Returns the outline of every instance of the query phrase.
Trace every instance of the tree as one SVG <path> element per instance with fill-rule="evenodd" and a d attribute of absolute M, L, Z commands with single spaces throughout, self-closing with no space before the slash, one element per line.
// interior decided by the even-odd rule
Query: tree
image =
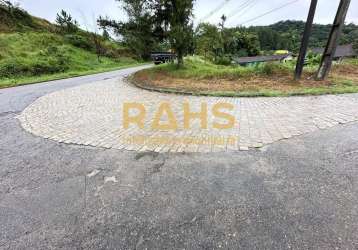
<path fill-rule="evenodd" d="M 221 23 L 220 21 L 219 26 L 222 32 L 225 28 L 225 25 L 227 18 L 225 15 L 222 15 L 221 18 Z"/>
<path fill-rule="evenodd" d="M 205 59 L 212 58 L 216 57 L 217 56 L 217 52 L 222 46 L 220 39 L 220 34 L 218 28 L 214 25 L 207 23 L 200 23 L 196 29 L 195 33 L 196 47 L 196 53 L 205 57 Z"/>
<path fill-rule="evenodd" d="M 130 48 L 137 56 L 139 58 L 146 60 L 150 58 L 151 51 L 155 50 L 159 43 L 159 38 L 155 34 L 156 29 L 154 15 L 153 16 L 154 0 L 116 0 L 121 3 L 121 7 L 126 13 L 129 19 L 125 22 L 112 20 L 107 17 L 100 17 L 98 20 L 99 27 L 106 28 L 113 30 L 116 35 L 120 37 L 124 44 Z"/>
<path fill-rule="evenodd" d="M 178 59 L 178 66 L 183 65 L 183 58 L 186 53 L 191 51 L 193 46 L 193 30 L 192 17 L 194 0 L 118 0 L 129 18 L 126 22 L 119 22 L 105 18 L 100 18 L 98 21 L 100 25 L 112 28 L 123 40 L 123 42 L 144 59 L 149 59 L 150 52 L 164 44 L 170 43 L 172 49 L 177 53 Z"/>
<path fill-rule="evenodd" d="M 177 54 L 178 60 L 178 67 L 181 67 L 184 63 L 183 57 L 188 51 L 189 46 L 192 42 L 193 36 L 193 25 L 192 21 L 194 0 L 162 0 L 163 6 L 166 11 L 170 28 L 168 35 L 169 40 L 173 49 L 174 49 Z"/>
<path fill-rule="evenodd" d="M 358 38 L 356 38 L 353 42 L 353 48 L 358 55 Z"/>
<path fill-rule="evenodd" d="M 260 54 L 260 44 L 258 36 L 254 33 L 243 30 L 236 28 L 225 28 L 223 21 L 219 27 L 214 25 L 203 23 L 199 24 L 195 34 L 196 46 L 196 53 L 200 55 L 204 55 L 207 59 L 207 55 L 211 56 L 214 61 L 224 62 L 229 63 L 233 57 L 238 56 L 255 56 Z"/>
<path fill-rule="evenodd" d="M 29 16 L 28 13 L 20 8 L 20 3 L 16 1 L 4 0 L 0 0 L 0 5 L 5 6 L 3 7 L 7 8 L 8 13 L 10 13 L 12 15 L 20 14 L 20 13 L 25 15 L 28 16 Z"/>
<path fill-rule="evenodd" d="M 7 7 L 9 12 L 10 12 L 15 9 L 18 9 L 20 5 L 18 2 L 7 0 L 0 0 L 0 4 L 5 6 Z"/>
<path fill-rule="evenodd" d="M 103 29 L 102 36 L 105 40 L 110 40 L 111 37 L 110 36 L 109 31 L 108 33 L 107 29 Z"/>
<path fill-rule="evenodd" d="M 62 31 L 64 31 L 68 33 L 73 33 L 77 31 L 78 29 L 78 25 L 77 21 L 73 19 L 71 15 L 64 10 L 61 10 L 61 12 L 57 14 L 56 19 L 56 23 L 61 27 Z"/>
<path fill-rule="evenodd" d="M 11 1 L 5 0 L 0 0 L 0 4 L 5 6 L 8 8 L 8 12 L 9 10 L 10 12 L 13 7 L 13 5 Z"/>
<path fill-rule="evenodd" d="M 106 40 L 110 40 L 110 38 L 111 38 L 106 26 L 107 25 L 104 25 L 100 22 L 98 20 L 102 19 L 101 15 L 97 21 L 97 27 L 98 25 L 101 31 L 102 29 L 102 37 Z"/>
<path fill-rule="evenodd" d="M 102 41 L 103 37 L 102 37 L 95 32 L 91 32 L 90 35 L 91 35 L 91 39 L 95 47 L 95 50 L 97 57 L 98 62 L 101 62 L 101 56 L 105 53 L 105 49 L 102 43 Z"/>

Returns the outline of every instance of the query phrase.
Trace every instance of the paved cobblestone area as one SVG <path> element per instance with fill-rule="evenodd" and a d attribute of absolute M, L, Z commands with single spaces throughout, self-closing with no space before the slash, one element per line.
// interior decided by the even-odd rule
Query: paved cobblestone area
<path fill-rule="evenodd" d="M 152 92 L 136 88 L 122 79 L 111 79 L 55 92 L 42 97 L 37 100 L 23 111 L 18 117 L 24 129 L 35 135 L 64 143 L 109 148 L 143 151 L 168 152 L 212 152 L 238 150 L 247 150 L 260 147 L 281 140 L 342 124 L 358 121 L 358 94 L 351 94 L 334 96 L 262 98 L 229 98 L 182 96 Z M 179 128 L 174 131 L 155 131 L 151 129 L 151 124 L 159 106 L 163 102 L 169 103 L 178 122 Z M 143 103 L 146 109 L 146 117 L 144 130 L 133 126 L 126 130 L 123 127 L 123 105 L 127 102 Z M 212 128 L 213 122 L 225 123 L 211 115 L 211 108 L 218 103 L 228 103 L 233 104 L 235 108 L 231 113 L 236 119 L 235 127 L 228 130 L 220 130 Z M 189 103 L 191 112 L 199 112 L 201 104 L 205 103 L 208 107 L 208 129 L 201 129 L 199 118 L 192 120 L 191 129 L 183 129 L 183 103 Z"/>

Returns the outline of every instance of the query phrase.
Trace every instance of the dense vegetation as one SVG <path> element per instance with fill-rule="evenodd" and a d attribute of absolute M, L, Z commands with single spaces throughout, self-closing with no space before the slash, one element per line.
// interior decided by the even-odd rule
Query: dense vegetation
<path fill-rule="evenodd" d="M 297 53 L 300 46 L 302 34 L 304 30 L 305 22 L 301 21 L 282 21 L 272 25 L 266 26 L 239 27 L 233 28 L 224 28 L 225 18 L 223 15 L 222 21 L 218 26 L 206 23 L 201 23 L 197 28 L 195 34 L 195 53 L 209 59 L 220 64 L 229 63 L 231 58 L 235 56 L 253 56 L 261 54 L 271 54 L 278 50 L 283 50 Z M 310 48 L 319 47 L 325 47 L 331 29 L 331 25 L 326 25 L 314 24 L 313 31 L 310 40 Z M 358 51 L 358 26 L 353 24 L 349 24 L 344 27 L 340 41 L 340 44 L 346 44 L 353 43 Z"/>
<path fill-rule="evenodd" d="M 283 49 L 292 51 L 297 52 L 299 48 L 301 40 L 305 25 L 305 22 L 301 21 L 291 21 L 283 21 L 267 26 L 255 26 L 247 28 L 244 28 L 244 30 L 257 34 L 259 39 L 260 45 L 261 50 L 279 50 Z M 310 38 L 310 47 L 323 47 L 325 46 L 331 29 L 331 25 L 314 24 L 313 27 L 312 34 Z M 358 26 L 352 23 L 345 25 L 343 30 L 340 41 L 341 44 L 356 43 L 358 44 Z"/>
<path fill-rule="evenodd" d="M 271 54 L 278 50 L 298 52 L 305 23 L 301 21 L 284 21 L 268 26 L 237 27 L 233 28 L 226 27 L 226 16 L 223 15 L 219 24 L 215 25 L 207 23 L 201 23 L 194 28 L 192 22 L 192 11 L 194 0 L 117 0 L 128 15 L 128 20 L 124 22 L 101 17 L 98 23 L 103 27 L 113 29 L 128 47 L 139 57 L 148 59 L 151 51 L 164 50 L 171 50 L 177 53 L 181 64 L 183 54 L 194 54 L 202 56 L 207 60 L 223 65 L 229 65 L 234 57 L 247 56 L 254 56 L 262 54 Z M 309 47 L 324 47 L 328 38 L 331 26 L 315 24 L 313 30 Z M 358 50 L 358 25 L 349 24 L 344 27 L 340 43 L 345 44 L 352 42 Z"/>
<path fill-rule="evenodd" d="M 193 6 L 196 0 L 117 0 L 125 11 L 128 17 L 124 22 L 102 17 L 98 18 L 98 24 L 102 31 L 102 35 L 81 30 L 76 22 L 69 13 L 62 11 L 56 16 L 56 24 L 52 24 L 45 20 L 33 17 L 19 7 L 13 5 L 8 1 L 0 0 L 0 78 L 2 83 L 26 81 L 22 78 L 37 78 L 46 75 L 73 75 L 104 70 L 135 63 L 135 59 L 148 60 L 152 51 L 174 51 L 178 56 L 178 66 L 183 65 L 183 56 L 195 54 L 214 64 L 229 66 L 234 57 L 271 54 L 278 50 L 298 51 L 305 23 L 301 21 L 284 21 L 268 26 L 239 27 L 231 28 L 226 27 L 226 17 L 222 16 L 220 23 L 216 25 L 201 22 L 195 29 L 193 23 Z M 314 25 L 310 47 L 324 47 L 331 28 L 331 25 Z M 344 28 L 340 44 L 353 43 L 358 50 L 358 25 L 348 24 Z M 108 32 L 111 28 L 115 33 L 120 42 L 115 42 L 110 37 Z M 319 58 L 309 56 L 309 63 L 318 62 Z"/>
<path fill-rule="evenodd" d="M 189 79 L 201 80 L 202 79 L 227 79 L 236 80 L 242 78 L 256 76 L 266 76 L 279 73 L 290 74 L 291 71 L 294 65 L 289 62 L 285 64 L 275 63 L 260 64 L 254 67 L 229 66 L 219 65 L 214 64 L 199 57 L 195 56 L 193 57 L 189 57 L 186 59 L 186 63 L 185 67 L 178 69 L 174 66 L 170 64 L 161 65 L 154 68 L 144 70 L 142 71 L 151 74 L 165 74 L 170 77 L 176 78 Z"/>
<path fill-rule="evenodd" d="M 121 44 L 116 43 L 97 34 L 84 31 L 79 28 L 75 20 L 67 13 L 63 10 L 57 17 L 57 24 L 52 24 L 45 20 L 31 16 L 27 12 L 16 6 L 9 4 L 0 4 L 0 87 L 17 85 L 19 83 L 27 83 L 42 79 L 46 80 L 108 70 L 123 66 L 136 64 L 138 62 L 133 57 L 131 52 Z"/>
<path fill-rule="evenodd" d="M 151 51 L 159 49 L 171 49 L 175 51 L 178 57 L 178 66 L 183 65 L 183 58 L 185 54 L 191 51 L 193 38 L 193 24 L 192 20 L 193 12 L 194 0 L 117 0 L 126 13 L 128 18 L 126 22 L 114 20 L 110 20 L 101 16 L 98 21 L 101 27 L 113 29 L 116 34 L 122 37 L 124 43 L 133 50 L 136 54 L 144 59 L 148 59 Z"/>
<path fill-rule="evenodd" d="M 256 34 L 248 32 L 244 30 L 232 29 L 225 28 L 225 18 L 223 15 L 220 27 L 206 23 L 199 24 L 195 32 L 195 53 L 218 64 L 226 65 L 230 64 L 234 56 L 255 56 L 260 54 L 260 46 L 258 37 Z"/>

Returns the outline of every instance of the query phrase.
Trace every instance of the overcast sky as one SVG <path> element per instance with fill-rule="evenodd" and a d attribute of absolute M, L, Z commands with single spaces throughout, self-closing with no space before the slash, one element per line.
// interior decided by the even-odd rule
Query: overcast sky
<path fill-rule="evenodd" d="M 274 12 L 259 19 L 246 23 L 247 20 L 254 18 L 271 10 L 279 7 L 287 3 L 293 2 L 293 0 L 250 0 L 248 6 L 243 5 L 248 0 L 197 0 L 195 6 L 195 17 L 196 23 L 203 19 L 214 24 L 218 23 L 221 15 L 224 14 L 230 17 L 227 22 L 227 26 L 235 26 L 244 22 L 246 26 L 251 25 L 265 25 L 274 23 L 281 20 L 305 20 L 309 9 L 310 0 L 300 0 L 284 8 Z M 124 14 L 118 7 L 118 3 L 114 0 L 18 0 L 21 6 L 31 14 L 44 18 L 50 21 L 54 21 L 57 12 L 62 9 L 70 12 L 83 27 L 92 30 L 96 19 L 99 15 L 108 16 L 115 19 L 124 19 Z M 320 23 L 325 24 L 333 22 L 334 16 L 338 6 L 339 0 L 319 0 L 317 11 L 315 19 L 315 23 Z M 358 24 L 358 0 L 352 0 L 351 6 L 347 18 L 347 22 L 353 22 Z M 227 2 L 222 8 L 218 8 L 223 2 Z M 219 10 L 214 14 L 210 15 L 214 9 Z"/>

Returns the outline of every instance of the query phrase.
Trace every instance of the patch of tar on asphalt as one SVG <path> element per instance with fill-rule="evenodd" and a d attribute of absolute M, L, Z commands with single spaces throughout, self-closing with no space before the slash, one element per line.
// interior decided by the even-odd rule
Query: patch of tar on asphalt
<path fill-rule="evenodd" d="M 268 149 L 270 145 L 266 145 L 268 146 L 264 146 L 257 149 L 261 152 L 266 152 Z"/>
<path fill-rule="evenodd" d="M 109 182 L 118 183 L 118 179 L 117 181 L 116 176 L 112 176 L 110 177 L 106 177 L 104 178 L 104 182 L 105 184 Z"/>
<path fill-rule="evenodd" d="M 95 176 L 99 173 L 101 173 L 99 172 L 101 171 L 96 169 L 91 172 L 92 173 L 87 174 L 87 177 L 91 178 Z"/>
<path fill-rule="evenodd" d="M 108 177 L 104 177 L 104 184 L 96 187 L 96 190 L 94 194 L 95 197 L 99 197 L 101 196 L 100 194 L 102 190 L 105 186 L 105 184 L 110 183 L 118 183 L 118 181 L 116 177 L 117 176 L 112 176 Z M 90 174 L 95 173 L 96 170 L 95 170 Z M 97 174 L 100 172 L 99 170 Z M 103 204 L 103 201 L 102 202 Z"/>
<path fill-rule="evenodd" d="M 165 163 L 165 161 L 163 161 L 163 162 L 155 164 L 151 169 L 151 174 L 155 174 L 161 172 L 161 170 Z"/>
<path fill-rule="evenodd" d="M 153 158 L 151 159 L 156 159 L 154 158 L 158 157 L 159 153 L 158 152 L 154 152 L 148 151 L 150 152 L 141 152 L 137 154 L 136 153 L 135 160 L 139 160 L 144 157 L 148 157 L 146 156 Z"/>

